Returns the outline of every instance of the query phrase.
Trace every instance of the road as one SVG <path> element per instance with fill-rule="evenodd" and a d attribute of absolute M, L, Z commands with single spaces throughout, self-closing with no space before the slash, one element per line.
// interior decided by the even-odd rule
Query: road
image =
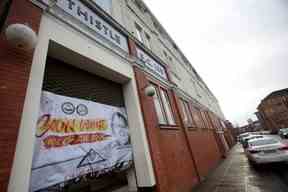
<path fill-rule="evenodd" d="M 268 164 L 260 166 L 254 167 L 250 165 L 243 151 L 242 147 L 238 143 L 232 150 L 226 160 L 224 160 L 216 170 L 201 184 L 192 192 L 288 192 L 288 164 L 284 163 Z"/>

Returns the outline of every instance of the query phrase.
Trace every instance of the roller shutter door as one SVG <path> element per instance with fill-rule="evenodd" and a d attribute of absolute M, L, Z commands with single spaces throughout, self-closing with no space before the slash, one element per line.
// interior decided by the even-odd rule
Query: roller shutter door
<path fill-rule="evenodd" d="M 62 95 L 83 99 L 89 100 L 113 106 L 124 107 L 124 102 L 121 84 L 116 83 L 103 78 L 85 71 L 64 63 L 64 62 L 58 60 L 50 57 L 48 57 L 46 66 L 44 79 L 43 86 L 43 90 L 49 91 L 57 94 Z"/>
<path fill-rule="evenodd" d="M 96 75 L 90 73 L 67 64 L 54 58 L 48 57 L 47 60 L 43 84 L 43 90 L 52 92 L 56 94 L 83 99 L 89 100 L 109 105 L 120 107 L 124 107 L 124 100 L 122 90 L 122 85 L 105 79 Z M 64 189 L 60 186 L 53 186 L 46 190 L 72 192 L 76 191 L 95 192 L 110 192 L 122 186 L 127 185 L 126 172 L 120 172 L 118 173 L 111 173 L 104 175 L 99 178 L 91 178 L 85 181 L 80 181 L 75 183 L 75 181 L 67 182 L 69 183 Z"/>

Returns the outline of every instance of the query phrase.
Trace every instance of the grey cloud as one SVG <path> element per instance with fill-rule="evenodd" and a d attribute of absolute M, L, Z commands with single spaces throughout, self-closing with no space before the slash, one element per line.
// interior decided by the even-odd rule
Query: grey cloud
<path fill-rule="evenodd" d="M 173 38 L 192 63 L 214 93 L 218 98 L 226 116 L 231 120 L 240 122 L 241 124 L 246 123 L 246 119 L 252 116 L 261 100 L 261 99 L 274 90 L 288 87 L 288 0 L 222 0 L 212 1 L 208 0 L 196 1 L 182 1 L 177 4 L 173 1 L 161 0 L 145 0 L 154 13 L 166 27 Z M 176 11 L 171 15 L 171 10 Z"/>

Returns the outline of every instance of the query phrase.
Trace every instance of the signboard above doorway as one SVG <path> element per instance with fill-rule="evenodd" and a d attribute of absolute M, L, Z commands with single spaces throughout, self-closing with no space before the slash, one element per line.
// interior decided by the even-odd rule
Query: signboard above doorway
<path fill-rule="evenodd" d="M 51 0 L 31 0 L 33 1 L 40 2 L 41 4 L 51 8 L 49 9 L 55 9 L 55 7 L 59 8 L 67 14 L 73 17 L 76 21 L 81 23 L 82 24 L 83 24 L 91 30 L 95 32 L 103 38 L 119 48 L 124 51 L 128 53 L 128 44 L 127 37 L 110 24 L 107 22 L 100 16 L 94 11 L 79 0 L 53 0 L 52 2 L 55 2 L 55 4 L 51 5 Z M 67 18 L 60 15 L 57 16 L 60 18 L 66 20 Z M 77 27 L 81 28 L 81 30 L 86 30 L 83 27 L 77 24 Z"/>

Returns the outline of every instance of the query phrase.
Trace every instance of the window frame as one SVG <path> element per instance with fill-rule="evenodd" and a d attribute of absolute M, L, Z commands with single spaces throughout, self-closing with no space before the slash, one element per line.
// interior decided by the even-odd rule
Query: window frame
<path fill-rule="evenodd" d="M 137 39 L 143 44 L 144 44 L 143 32 L 143 28 L 138 24 L 135 22 L 135 26 L 136 34 Z"/>
<path fill-rule="evenodd" d="M 157 113 L 157 122 L 161 129 L 162 128 L 173 128 L 178 127 L 177 123 L 174 109 L 173 109 L 171 100 L 168 91 L 170 90 L 168 90 L 164 87 L 152 82 L 149 83 L 154 87 L 156 91 L 156 95 L 158 96 L 160 102 L 161 110 L 164 116 L 165 122 L 165 124 L 159 122 L 159 118 Z M 161 92 L 162 90 L 164 94 L 165 94 L 168 106 L 171 113 L 171 115 L 173 123 L 171 125 L 168 119 L 168 113 L 165 108 Z M 154 108 L 156 112 L 154 100 L 153 101 L 154 107 Z"/>
<path fill-rule="evenodd" d="M 205 115 L 207 120 L 207 122 L 209 125 L 208 129 L 213 130 L 214 128 L 213 122 L 211 118 L 210 112 L 209 111 L 205 111 Z"/>
<path fill-rule="evenodd" d="M 175 117 L 173 112 L 171 103 L 167 90 L 166 90 L 161 87 L 159 87 L 160 94 L 161 98 L 162 105 L 165 112 L 166 117 L 167 121 L 167 125 L 171 126 L 175 126 L 176 124 L 176 122 Z M 169 112 L 170 114 L 170 115 L 172 119 L 170 120 L 174 121 L 170 124 L 169 119 Z M 164 104 L 164 100 L 165 101 L 167 105 Z M 168 109 L 171 111 L 167 111 L 167 108 L 168 107 Z M 164 106 L 168 106 L 167 107 L 166 107 Z"/>
<path fill-rule="evenodd" d="M 188 123 L 185 123 L 183 118 L 183 121 L 184 125 L 188 127 L 187 128 L 191 129 L 195 129 L 197 127 L 195 121 L 194 121 L 192 113 L 189 102 L 183 99 L 180 99 L 181 105 L 180 103 L 182 110 L 182 112 L 186 114 L 188 121 Z"/>
<path fill-rule="evenodd" d="M 144 32 L 145 40 L 146 40 L 146 44 L 147 48 L 151 50 L 152 49 L 151 44 L 151 37 L 148 33 Z"/>
<path fill-rule="evenodd" d="M 200 113 L 203 120 L 204 126 L 205 129 L 209 129 L 209 127 L 210 125 L 208 120 L 206 116 L 206 111 L 204 110 L 200 110 Z"/>
<path fill-rule="evenodd" d="M 205 127 L 204 121 L 202 116 L 201 113 L 201 109 L 199 107 L 193 106 L 192 107 L 192 111 L 191 109 L 192 113 L 192 116 L 195 122 L 195 127 L 200 129 L 204 129 Z M 198 122 L 196 119 L 195 121 L 195 116 L 197 116 Z"/>
<path fill-rule="evenodd" d="M 162 125 L 162 122 L 161 124 L 160 119 L 158 115 L 159 115 L 157 111 L 159 111 L 156 108 L 155 99 L 154 97 L 157 97 L 157 99 L 159 102 L 160 110 L 162 115 L 165 122 L 169 122 L 168 121 L 166 117 L 165 112 L 163 109 L 164 109 L 162 105 L 161 98 L 161 96 L 158 91 L 158 86 L 154 84 L 151 84 L 155 89 L 156 90 L 155 95 L 154 95 L 152 99 L 153 99 L 154 108 L 156 113 L 158 124 Z"/>

